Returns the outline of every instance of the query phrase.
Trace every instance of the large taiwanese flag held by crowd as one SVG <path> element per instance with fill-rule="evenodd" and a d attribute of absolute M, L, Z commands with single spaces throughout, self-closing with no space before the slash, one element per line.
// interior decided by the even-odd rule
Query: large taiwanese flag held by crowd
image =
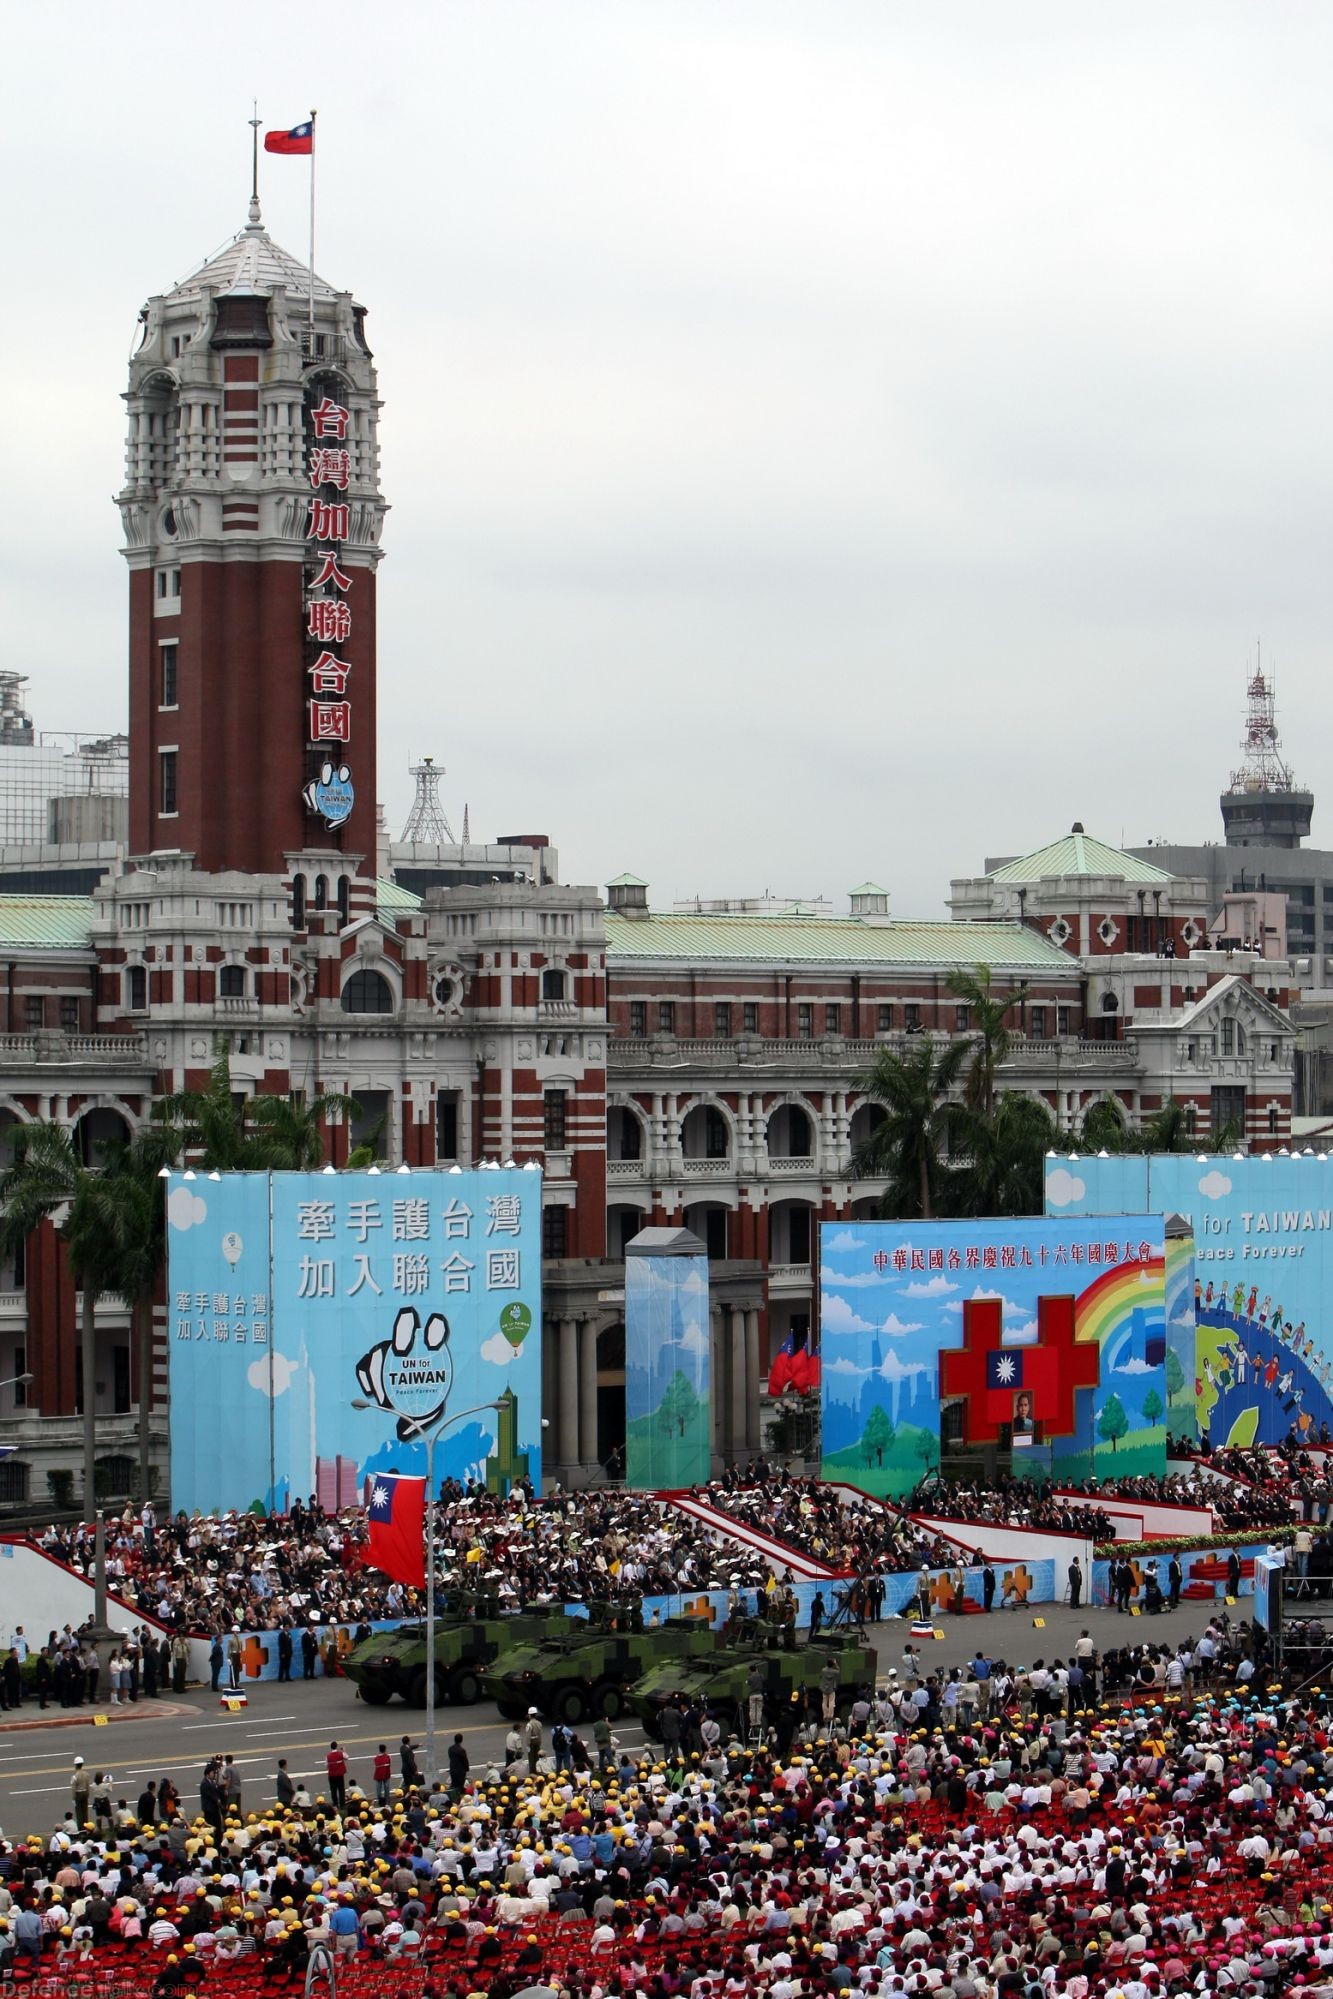
<path fill-rule="evenodd" d="M 370 1482 L 367 1503 L 368 1537 L 366 1561 L 392 1579 L 417 1588 L 425 1587 L 424 1532 L 426 1479 L 387 1473 L 376 1475 Z"/>

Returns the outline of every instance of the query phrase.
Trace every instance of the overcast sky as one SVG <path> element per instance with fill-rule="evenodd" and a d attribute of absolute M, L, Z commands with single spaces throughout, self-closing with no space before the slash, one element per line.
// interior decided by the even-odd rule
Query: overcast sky
<path fill-rule="evenodd" d="M 1109 841 L 1216 839 L 1257 636 L 1275 665 L 1284 742 L 1297 775 L 1319 791 L 1332 745 L 1333 449 L 1333 10 L 1325 4 L 785 1 L 451 0 L 173 11 L 152 20 L 80 1 L 8 15 L 5 519 L 6 665 L 27 672 L 38 726 L 124 726 L 126 580 L 112 495 L 122 482 L 125 364 L 142 300 L 183 277 L 245 223 L 251 96 L 274 127 L 320 110 L 319 271 L 363 301 L 380 372 L 387 559 L 380 573 L 380 789 L 396 836 L 410 798 L 409 761 L 434 752 L 456 832 L 468 799 L 474 836 L 542 829 L 560 845 L 565 879 L 601 883 L 627 867 L 650 881 L 655 904 L 691 893 L 844 894 L 868 876 L 890 888 L 895 914 L 941 915 L 950 877 L 1084 824 Z M 306 163 L 262 163 L 264 219 L 278 241 L 306 255 Z"/>

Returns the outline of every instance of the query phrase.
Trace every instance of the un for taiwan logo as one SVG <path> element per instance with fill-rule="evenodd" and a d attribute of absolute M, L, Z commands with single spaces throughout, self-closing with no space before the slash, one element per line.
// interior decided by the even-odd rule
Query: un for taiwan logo
<path fill-rule="evenodd" d="M 369 1349 L 356 1364 L 356 1375 L 363 1392 L 381 1408 L 398 1416 L 397 1435 L 402 1442 L 420 1436 L 444 1415 L 452 1384 L 452 1360 L 449 1348 L 450 1328 L 445 1316 L 433 1312 L 422 1326 L 417 1309 L 403 1306 L 396 1315 L 390 1336 Z"/>

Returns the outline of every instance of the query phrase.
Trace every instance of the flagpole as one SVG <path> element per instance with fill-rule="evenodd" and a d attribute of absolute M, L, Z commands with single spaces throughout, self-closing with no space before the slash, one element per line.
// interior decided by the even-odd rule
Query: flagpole
<path fill-rule="evenodd" d="M 315 165 L 317 112 L 312 108 L 311 121 L 310 220 L 309 224 L 310 248 L 309 324 L 311 359 L 314 359 L 315 299 Z"/>
<path fill-rule="evenodd" d="M 258 117 L 257 108 L 257 100 L 253 100 L 254 114 L 249 122 L 252 129 L 252 204 L 257 210 L 258 202 L 258 141 L 261 122 Z"/>

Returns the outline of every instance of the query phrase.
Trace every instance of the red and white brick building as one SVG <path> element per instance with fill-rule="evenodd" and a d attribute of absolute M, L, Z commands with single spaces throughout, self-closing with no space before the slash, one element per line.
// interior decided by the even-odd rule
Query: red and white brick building
<path fill-rule="evenodd" d="M 1289 1132 L 1291 1059 L 1285 962 L 1213 951 L 1202 889 L 1075 834 L 1042 853 L 953 885 L 952 922 L 892 919 L 883 889 L 854 890 L 848 914 L 650 912 L 644 884 L 623 876 L 606 893 L 535 876 L 413 891 L 377 872 L 375 596 L 386 502 L 379 488 L 379 395 L 360 305 L 316 279 L 312 326 L 308 270 L 270 241 L 254 207 L 246 230 L 184 284 L 149 301 L 130 369 L 127 477 L 119 500 L 129 572 L 131 818 L 128 853 L 90 895 L 0 896 L 0 1130 L 39 1116 L 68 1122 L 88 1150 L 135 1125 L 158 1093 L 202 1084 L 223 1049 L 237 1091 L 352 1094 L 359 1117 L 327 1134 L 332 1162 L 372 1137 L 387 1163 L 419 1172 L 489 1158 L 542 1161 L 544 1176 L 544 1397 L 551 1473 L 586 1480 L 624 1434 L 623 1252 L 640 1225 L 688 1224 L 709 1243 L 712 1269 L 716 1452 L 721 1460 L 761 1448 L 761 1392 L 771 1351 L 794 1325 L 816 1326 L 818 1222 L 873 1210 L 882 1189 L 851 1166 L 874 1115 L 857 1085 L 882 1045 L 967 1032 L 967 1013 L 946 987 L 950 969 L 988 964 L 999 992 L 1025 987 L 1002 1084 L 1039 1094 L 1068 1130 L 1097 1097 L 1114 1093 L 1137 1119 L 1175 1093 L 1194 1105 L 1200 1144 L 1239 1106 L 1251 1144 L 1279 1146 Z M 0 1441 L 20 1448 L 0 1470 L 0 1494 L 45 1501 L 45 1472 L 78 1462 L 76 1300 L 57 1245 L 43 1230 L 19 1269 L 0 1275 L 0 1380 L 31 1370 L 28 1390 L 0 1389 Z M 112 1299 L 99 1310 L 96 1395 L 113 1488 L 129 1476 L 138 1397 L 153 1396 L 156 1460 L 165 1471 L 165 1342 L 147 1385 L 137 1378 L 127 1309 Z"/>

